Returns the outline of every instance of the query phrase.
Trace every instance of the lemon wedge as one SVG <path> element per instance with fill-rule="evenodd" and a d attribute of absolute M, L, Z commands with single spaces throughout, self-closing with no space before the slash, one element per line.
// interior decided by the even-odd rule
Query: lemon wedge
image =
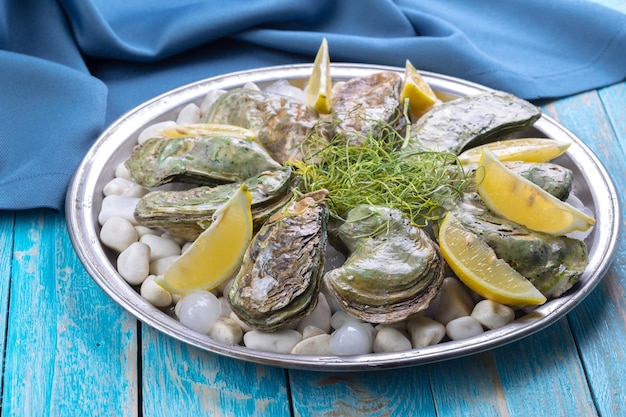
<path fill-rule="evenodd" d="M 313 70 L 305 89 L 307 105 L 321 114 L 330 114 L 332 103 L 331 93 L 332 89 L 332 82 L 330 72 L 330 61 L 327 41 L 324 37 L 316 56 L 314 62 Z"/>
<path fill-rule="evenodd" d="M 585 231 L 595 223 L 595 219 L 548 193 L 535 184 L 506 168 L 489 149 L 484 149 L 476 171 L 476 183 L 478 192 L 489 209 L 507 219 L 525 226 L 533 230 L 554 235 L 563 235 L 576 230 Z"/>
<path fill-rule="evenodd" d="M 244 183 L 222 207 L 215 211 L 212 223 L 171 266 L 162 276 L 158 276 L 155 281 L 165 289 L 175 294 L 185 294 L 195 290 L 211 290 L 230 278 L 240 266 L 244 254 L 251 240 L 253 227 L 251 211 L 252 196 Z"/>
<path fill-rule="evenodd" d="M 479 295 L 496 302 L 512 306 L 520 306 L 539 305 L 545 303 L 547 299 L 529 280 L 520 274 L 505 261 L 497 257 L 494 251 L 474 234 L 465 228 L 461 223 L 452 213 L 448 213 L 444 219 L 439 231 L 438 239 L 442 254 L 447 263 L 461 281 Z"/>
<path fill-rule="evenodd" d="M 423 79 L 421 75 L 407 59 L 405 66 L 405 71 L 401 94 L 401 102 L 404 105 L 406 99 L 408 99 L 411 113 L 414 117 L 419 117 L 422 115 L 432 107 L 439 101 L 428 83 Z"/>
<path fill-rule="evenodd" d="M 560 142 L 555 140 L 544 138 L 521 138 L 517 139 L 504 140 L 486 144 L 469 149 L 461 153 L 458 157 L 459 162 L 463 165 L 477 164 L 482 156 L 483 149 L 490 149 L 500 161 L 547 162 L 565 153 L 571 144 L 566 142 Z"/>
<path fill-rule="evenodd" d="M 256 134 L 251 130 L 241 127 L 232 125 L 212 123 L 195 123 L 193 124 L 182 124 L 172 128 L 162 130 L 160 133 L 163 137 L 172 138 L 179 138 L 193 136 L 224 136 L 249 140 L 256 140 Z"/>

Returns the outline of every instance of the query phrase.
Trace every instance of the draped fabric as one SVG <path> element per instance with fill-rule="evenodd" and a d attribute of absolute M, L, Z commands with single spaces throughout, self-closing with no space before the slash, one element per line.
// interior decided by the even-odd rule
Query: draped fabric
<path fill-rule="evenodd" d="M 63 208 L 66 188 L 73 172 L 101 131 L 127 110 L 156 95 L 199 79 L 234 71 L 274 65 L 311 62 L 323 37 L 328 38 L 331 61 L 381 64 L 403 67 L 407 58 L 419 69 L 450 75 L 513 93 L 527 99 L 560 97 L 618 82 L 626 77 L 626 15 L 591 2 L 579 0 L 439 0 L 141 0 L 0 0 L 0 209 Z"/>

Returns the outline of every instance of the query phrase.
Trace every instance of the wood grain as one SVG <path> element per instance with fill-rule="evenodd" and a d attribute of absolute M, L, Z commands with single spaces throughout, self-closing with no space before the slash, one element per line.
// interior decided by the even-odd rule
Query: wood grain
<path fill-rule="evenodd" d="M 136 322 L 100 290 L 85 272 L 75 255 L 68 237 L 63 216 L 46 210 L 18 212 L 16 220 L 8 321 L 2 412 L 6 415 L 33 416 L 70 415 L 138 416 L 136 358 Z"/>
<path fill-rule="evenodd" d="M 611 269 L 595 291 L 570 314 L 572 328 L 589 381 L 593 389 L 594 400 L 601 416 L 617 416 L 626 415 L 626 399 L 623 394 L 626 390 L 626 309 L 626 272 L 624 268 L 626 264 L 626 243 L 622 238 L 619 242 L 616 258 Z M 626 171 L 624 147 L 626 143 L 626 82 L 596 91 L 555 102 L 548 111 L 554 114 L 559 121 L 567 126 L 585 142 L 601 160 L 619 191 L 626 188 Z M 624 207 L 624 191 L 620 192 L 621 206 Z M 622 208 L 622 233 L 624 229 L 624 213 Z"/>
<path fill-rule="evenodd" d="M 209 353 L 177 341 L 143 325 L 142 338 L 142 366 L 143 416 L 166 417 L 175 415 L 186 416 L 290 416 L 289 397 L 285 370 L 278 368 L 254 364 L 224 357 Z"/>

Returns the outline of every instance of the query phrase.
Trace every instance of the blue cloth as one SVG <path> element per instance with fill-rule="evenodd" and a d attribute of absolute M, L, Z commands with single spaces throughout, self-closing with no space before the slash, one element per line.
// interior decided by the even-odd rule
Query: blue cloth
<path fill-rule="evenodd" d="M 408 57 L 417 68 L 455 76 L 511 92 L 528 99 L 564 96 L 622 81 L 626 76 L 626 15 L 587 1 L 571 0 L 325 0 L 141 0 L 0 0 L 0 209 L 23 209 L 39 207 L 63 208 L 66 187 L 76 167 L 103 128 L 131 108 L 156 95 L 189 82 L 232 71 L 272 65 L 311 62 L 323 37 L 328 38 L 332 62 L 358 62 L 402 66 Z"/>

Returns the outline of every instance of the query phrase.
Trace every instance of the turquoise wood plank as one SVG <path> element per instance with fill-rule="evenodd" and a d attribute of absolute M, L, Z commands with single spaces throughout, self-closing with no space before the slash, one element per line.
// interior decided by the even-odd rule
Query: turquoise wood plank
<path fill-rule="evenodd" d="M 11 267 L 13 256 L 12 252 L 14 232 L 14 217 L 13 212 L 5 211 L 0 211 L 0 348 L 5 352 L 6 340 L 6 328 L 7 326 L 11 276 Z M 3 382 L 3 378 L 0 378 L 0 392 L 2 392 Z M 4 369 L 4 363 L 5 359 L 3 354 L 1 367 Z"/>
<path fill-rule="evenodd" d="M 582 367 L 578 359 L 576 348 L 565 321 L 561 321 L 543 331 L 514 343 L 484 353 L 446 362 L 430 365 L 431 384 L 438 415 L 463 416 L 593 416 L 595 412 Z M 575 392 L 575 397 L 569 394 Z"/>
<path fill-rule="evenodd" d="M 414 367 L 405 369 L 350 373 L 301 371 L 289 371 L 294 415 L 298 417 L 329 415 L 336 416 L 407 416 L 432 417 L 436 416 L 426 367 Z"/>
<path fill-rule="evenodd" d="M 290 415 L 288 390 L 285 370 L 277 368 L 254 364 L 209 353 L 177 341 L 147 326 L 142 326 L 142 385 L 143 415 L 152 417 L 189 416 L 259 416 L 278 417 Z"/>
<path fill-rule="evenodd" d="M 68 237 L 63 216 L 47 210 L 16 213 L 14 252 L 12 267 L 11 293 L 2 410 L 5 415 L 34 416 L 80 416 L 93 415 L 138 416 L 137 396 L 138 388 L 136 354 L 136 322 L 104 294 L 84 271 L 75 254 Z"/>
<path fill-rule="evenodd" d="M 620 239 L 617 255 L 612 267 L 598 287 L 570 316 L 572 327 L 587 374 L 600 415 L 605 416 L 619 416 L 626 415 L 626 399 L 623 394 L 626 390 L 626 292 L 626 241 Z M 626 186 L 626 169 L 624 148 L 626 144 L 626 82 L 600 90 L 599 94 L 591 92 L 557 102 L 548 109 L 557 114 L 557 118 L 566 125 L 586 143 L 602 161 L 609 172 L 618 190 L 624 190 Z M 623 208 L 625 199 L 622 191 L 621 196 Z M 624 229 L 624 211 L 621 220 Z M 568 107 L 571 111 L 563 111 L 564 107 Z M 602 107 L 607 113 L 600 111 Z"/>
<path fill-rule="evenodd" d="M 537 333 L 524 340 L 494 351 L 497 367 L 510 416 L 592 416 L 597 415 L 583 368 L 566 319 L 564 318 L 547 329 Z"/>

